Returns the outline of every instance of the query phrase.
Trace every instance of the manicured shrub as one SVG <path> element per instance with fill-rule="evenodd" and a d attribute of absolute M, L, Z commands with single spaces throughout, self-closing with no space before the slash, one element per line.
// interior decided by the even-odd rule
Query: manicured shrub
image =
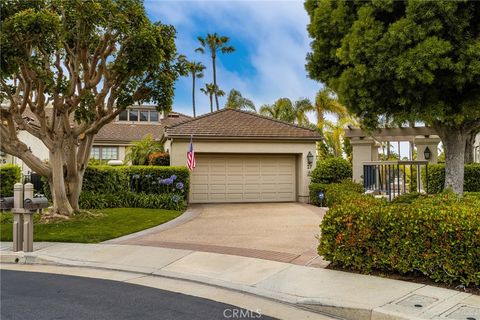
<path fill-rule="evenodd" d="M 428 165 L 428 193 L 438 193 L 443 191 L 445 182 L 445 164 L 437 164 L 433 165 Z M 474 163 L 465 165 L 464 182 L 464 191 L 471 192 L 480 192 L 480 163 Z M 422 175 L 424 186 L 425 184 L 425 178 L 426 174 L 425 169 L 422 171 Z"/>
<path fill-rule="evenodd" d="M 320 205 L 329 207 L 351 196 L 360 195 L 364 192 L 363 186 L 348 179 L 338 183 L 329 184 L 315 183 L 311 183 L 309 187 L 310 193 L 310 203 L 314 205 L 320 206 Z M 323 191 L 324 197 L 323 201 L 320 200 L 318 194 Z"/>
<path fill-rule="evenodd" d="M 20 167 L 12 164 L 8 164 L 6 165 L 0 166 L 0 196 L 5 197 L 13 196 L 13 188 L 15 183 L 20 182 L 21 178 L 21 171 Z"/>
<path fill-rule="evenodd" d="M 189 172 L 186 167 L 142 166 L 88 166 L 85 172 L 82 191 L 79 201 L 80 208 L 85 209 L 96 209 L 122 207 L 159 208 L 178 210 L 186 206 L 187 199 L 189 188 Z M 50 191 L 47 182 L 44 192 L 50 200 Z"/>
<path fill-rule="evenodd" d="M 120 166 L 120 167 L 104 165 L 99 166 L 88 166 L 85 172 L 83 180 L 82 192 L 87 191 L 107 194 L 112 193 L 125 192 L 129 190 L 129 177 L 124 167 Z"/>
<path fill-rule="evenodd" d="M 150 194 L 130 192 L 130 191 L 122 193 L 112 194 L 101 194 L 87 191 L 82 193 L 79 200 L 79 204 L 82 209 L 93 209 L 116 208 L 120 207 L 139 208 L 165 209 L 174 210 L 183 210 L 186 206 L 186 200 L 180 196 L 175 194 Z"/>
<path fill-rule="evenodd" d="M 418 272 L 437 282 L 471 284 L 480 285 L 480 194 L 468 194 L 462 199 L 451 193 L 440 194 L 412 199 L 410 203 L 390 203 L 369 197 L 357 196 L 337 204 L 329 209 L 322 222 L 319 252 L 324 258 L 339 266 L 367 273 L 377 270 L 404 274 Z"/>
<path fill-rule="evenodd" d="M 151 193 L 168 193 L 177 190 L 178 192 L 177 184 L 180 183 L 185 195 L 188 195 L 189 185 L 189 170 L 185 167 L 177 167 L 169 166 L 165 167 L 155 166 L 128 166 L 126 167 L 122 167 L 125 171 L 129 179 L 131 190 L 136 192 Z M 173 181 L 169 181 L 171 177 L 174 177 Z"/>
<path fill-rule="evenodd" d="M 162 166 L 169 166 L 170 164 L 170 156 L 168 153 L 162 152 L 157 152 L 149 155 L 148 159 L 149 161 L 149 165 Z"/>
<path fill-rule="evenodd" d="M 327 184 L 334 183 L 338 183 L 346 179 L 350 179 L 352 176 L 352 167 L 350 163 L 346 160 L 340 157 L 336 157 L 318 161 L 316 168 L 315 168 L 312 173 L 311 183 L 323 183 Z"/>
<path fill-rule="evenodd" d="M 406 193 L 395 197 L 392 201 L 392 203 L 404 203 L 408 204 L 418 200 L 420 198 L 424 198 L 427 196 L 426 195 L 419 192 L 412 192 L 410 193 Z"/>

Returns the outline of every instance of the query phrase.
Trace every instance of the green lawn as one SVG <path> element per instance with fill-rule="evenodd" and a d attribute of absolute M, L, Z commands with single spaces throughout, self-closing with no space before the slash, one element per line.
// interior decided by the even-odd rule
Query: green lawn
<path fill-rule="evenodd" d="M 40 241 L 76 242 L 81 243 L 96 243 L 139 231 L 167 222 L 179 216 L 182 212 L 170 210 L 156 209 L 130 208 L 111 208 L 113 209 L 91 210 L 94 215 L 79 214 L 67 221 L 58 221 L 46 224 L 39 224 L 39 215 L 35 213 L 34 236 L 34 241 Z M 12 222 L 13 218 L 11 213 L 0 213 L 0 237 L 1 241 L 12 241 Z"/>

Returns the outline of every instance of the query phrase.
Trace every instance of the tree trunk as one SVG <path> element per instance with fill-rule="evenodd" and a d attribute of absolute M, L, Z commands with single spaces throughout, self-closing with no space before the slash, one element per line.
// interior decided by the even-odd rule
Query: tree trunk
<path fill-rule="evenodd" d="M 436 124 L 435 128 L 442 141 L 445 151 L 445 189 L 450 189 L 458 195 L 463 195 L 464 173 L 464 162 L 466 141 L 469 134 L 465 129 Z"/>
<path fill-rule="evenodd" d="M 55 213 L 66 215 L 70 215 L 74 213 L 74 210 L 71 205 L 67 193 L 65 183 L 65 179 L 63 149 L 60 147 L 50 151 L 50 158 L 52 174 L 52 178 L 49 181 L 51 188 L 53 203 L 53 209 Z"/>
<path fill-rule="evenodd" d="M 81 171 L 83 172 L 78 172 L 77 176 L 72 179 L 68 182 L 68 191 L 69 189 L 68 196 L 69 202 L 74 212 L 78 212 L 80 211 L 79 204 L 79 199 L 82 188 L 83 182 L 83 173 L 85 172 Z"/>
<path fill-rule="evenodd" d="M 216 109 L 218 112 L 219 108 L 219 105 L 217 93 L 218 90 L 216 78 L 216 59 L 215 55 L 212 55 L 213 74 L 213 78 L 215 89 L 215 91 L 214 96 L 215 94 Z M 213 113 L 213 110 L 212 111 Z"/>
<path fill-rule="evenodd" d="M 213 112 L 213 95 L 211 94 L 209 95 L 210 103 L 211 112 Z"/>
<path fill-rule="evenodd" d="M 475 141 L 476 135 L 477 134 L 476 131 L 474 131 L 470 133 L 467 138 L 465 148 L 465 157 L 464 161 L 466 164 L 469 163 L 473 163 L 474 161 L 474 151 L 473 146 Z"/>
<path fill-rule="evenodd" d="M 193 111 L 193 115 L 194 119 L 196 117 L 195 102 L 195 73 L 192 73 L 192 101 Z"/>

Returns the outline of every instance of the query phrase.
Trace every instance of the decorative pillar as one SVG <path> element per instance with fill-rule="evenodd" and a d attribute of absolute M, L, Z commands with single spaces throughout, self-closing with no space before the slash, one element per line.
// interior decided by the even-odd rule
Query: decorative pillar
<path fill-rule="evenodd" d="M 23 252 L 33 252 L 33 217 L 34 211 L 25 210 L 24 213 L 23 236 Z M 34 187 L 32 183 L 26 183 L 24 187 L 24 199 L 33 199 L 34 195 Z"/>
<path fill-rule="evenodd" d="M 378 161 L 378 144 L 373 138 L 367 137 L 362 138 L 351 138 L 350 143 L 352 147 L 352 165 L 353 173 L 352 177 L 355 182 L 361 183 L 363 180 L 363 163 L 369 161 Z"/>
<path fill-rule="evenodd" d="M 23 251 L 23 224 L 24 226 L 23 207 L 24 196 L 23 189 L 23 183 L 15 183 L 14 186 L 14 205 L 12 210 L 13 216 L 13 252 Z"/>
<path fill-rule="evenodd" d="M 437 136 L 432 136 L 426 137 L 422 136 L 420 137 L 415 137 L 414 142 L 417 152 L 417 160 L 421 161 L 425 160 L 425 151 L 428 147 L 431 155 L 429 160 L 428 158 L 429 164 L 438 164 L 438 145 L 442 140 Z"/>

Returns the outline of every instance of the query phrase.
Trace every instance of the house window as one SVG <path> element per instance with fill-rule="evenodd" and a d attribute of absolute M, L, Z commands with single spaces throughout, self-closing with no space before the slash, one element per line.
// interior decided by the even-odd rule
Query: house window
<path fill-rule="evenodd" d="M 100 160 L 100 147 L 92 147 L 91 154 L 91 158 Z"/>
<path fill-rule="evenodd" d="M 158 111 L 150 111 L 150 122 L 158 122 L 159 119 L 159 115 Z"/>
<path fill-rule="evenodd" d="M 128 121 L 128 112 L 129 111 L 126 110 L 122 111 L 119 115 L 119 121 Z"/>
<path fill-rule="evenodd" d="M 143 111 L 140 111 L 140 121 L 148 121 L 148 116 L 149 112 L 145 110 L 141 110 Z"/>
<path fill-rule="evenodd" d="M 118 147 L 102 147 L 101 150 L 101 160 L 117 160 L 118 158 Z"/>
<path fill-rule="evenodd" d="M 130 110 L 129 113 L 129 121 L 138 121 L 138 110 Z"/>
<path fill-rule="evenodd" d="M 99 160 L 118 160 L 118 147 L 104 146 L 106 147 L 101 146 L 103 147 L 93 147 L 91 153 L 91 158 Z"/>
<path fill-rule="evenodd" d="M 125 110 L 120 113 L 118 117 L 118 121 L 143 122 L 158 122 L 159 120 L 159 112 L 155 110 L 150 110 L 128 109 L 130 110 Z"/>

